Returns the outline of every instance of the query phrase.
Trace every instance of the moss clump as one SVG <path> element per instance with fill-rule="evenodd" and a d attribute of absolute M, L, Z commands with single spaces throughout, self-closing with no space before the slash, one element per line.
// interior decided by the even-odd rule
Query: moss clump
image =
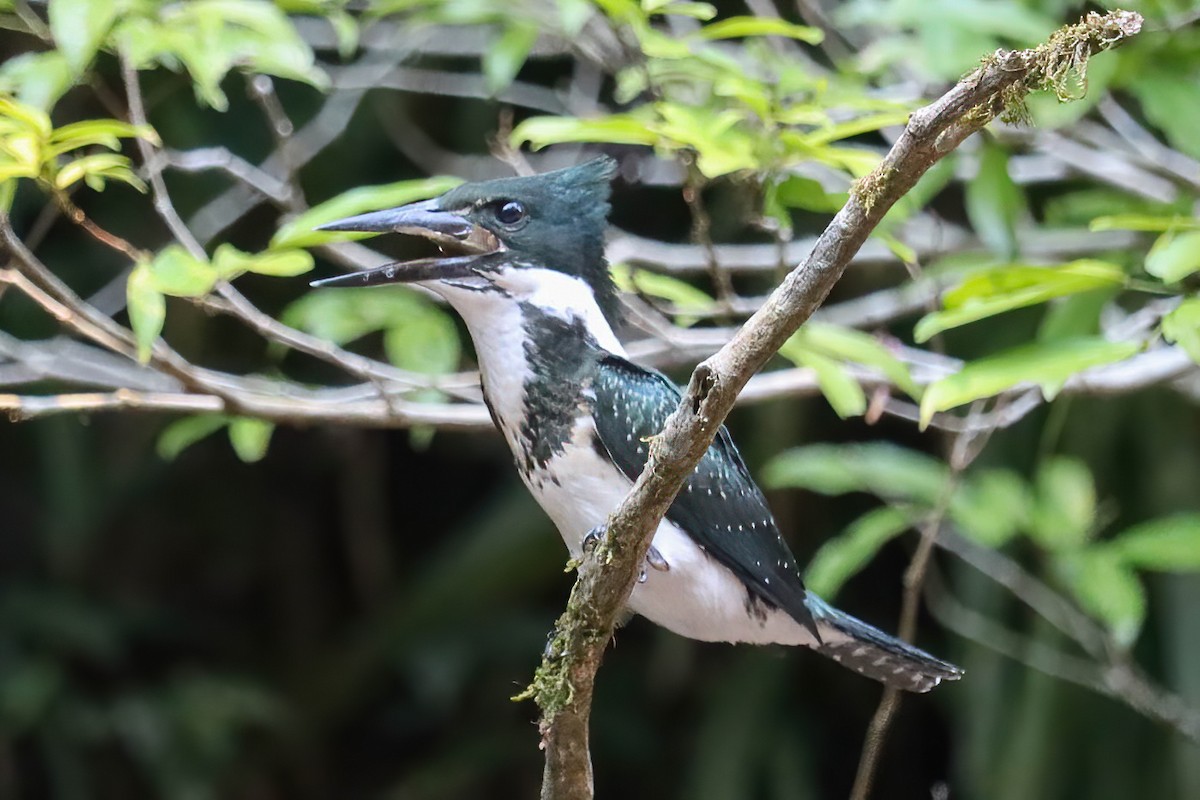
<path fill-rule="evenodd" d="M 886 164 L 882 164 L 872 172 L 854 182 L 851 188 L 851 194 L 857 198 L 867 213 L 871 211 L 874 205 L 880 200 L 894 176 L 895 168 Z"/>
<path fill-rule="evenodd" d="M 1091 12 L 1078 23 L 1060 28 L 1047 41 L 1032 51 L 1034 63 L 1029 82 L 1030 87 L 1053 91 L 1061 103 L 1081 98 L 1087 91 L 1087 68 L 1090 55 L 1110 48 L 1140 31 L 1143 19 L 1138 13 L 1116 10 L 1106 14 Z"/>

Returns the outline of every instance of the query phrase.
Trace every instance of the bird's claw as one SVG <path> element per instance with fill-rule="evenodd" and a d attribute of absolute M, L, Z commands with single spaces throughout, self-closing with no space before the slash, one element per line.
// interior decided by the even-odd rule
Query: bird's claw
<path fill-rule="evenodd" d="M 607 535 L 607 528 L 603 525 L 592 528 L 584 537 L 581 546 L 584 553 L 592 553 L 600 543 Z M 648 549 L 645 559 L 646 563 L 655 570 L 661 572 L 667 572 L 670 568 L 669 564 L 657 549 L 652 545 Z M 645 583 L 647 579 L 646 569 L 642 569 L 639 574 L 638 583 Z"/>

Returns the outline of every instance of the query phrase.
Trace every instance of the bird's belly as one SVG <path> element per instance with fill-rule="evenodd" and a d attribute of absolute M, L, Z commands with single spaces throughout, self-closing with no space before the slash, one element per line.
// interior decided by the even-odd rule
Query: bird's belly
<path fill-rule="evenodd" d="M 746 587 L 735 574 L 700 548 L 687 534 L 668 520 L 661 522 L 652 543 L 670 567 L 664 572 L 645 564 L 646 581 L 635 586 L 629 602 L 629 609 L 680 635 L 699 640 L 755 643 L 812 644 L 811 634 L 785 612 L 752 598 Z M 573 558 L 581 556 L 583 538 L 596 526 L 603 525 L 633 484 L 610 462 L 603 458 L 589 445 L 573 445 L 547 463 L 545 471 L 523 476 L 533 496 L 556 524 Z"/>

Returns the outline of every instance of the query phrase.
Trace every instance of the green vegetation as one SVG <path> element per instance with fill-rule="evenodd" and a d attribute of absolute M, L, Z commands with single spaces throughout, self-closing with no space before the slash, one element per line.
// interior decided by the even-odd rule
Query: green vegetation
<path fill-rule="evenodd" d="M 1032 48 L 1088 9 L 1066 0 L 883 0 L 743 4 L 640 0 L 276 0 L 0 0 L 0 212 L 0 406 L 15 423 L 0 425 L 0 798 L 530 797 L 541 779 L 534 706 L 508 700 L 529 681 L 569 586 L 558 536 L 525 494 L 479 400 L 469 340 L 452 314 L 412 288 L 308 290 L 309 276 L 429 254 L 410 241 L 312 230 L 336 218 L 436 196 L 467 178 L 561 165 L 597 148 L 619 158 L 610 249 L 635 355 L 679 377 L 722 344 L 797 262 L 849 195 L 878 192 L 874 170 L 912 112 L 999 49 Z M 884 749 L 876 797 L 924 796 L 942 780 L 957 798 L 1200 797 L 1200 278 L 1200 13 L 1188 0 L 1144 0 L 1145 29 L 1130 45 L 1090 60 L 1044 46 L 1045 86 L 934 168 L 888 213 L 824 308 L 787 343 L 729 422 L 816 591 L 888 630 L 896 628 L 905 567 L 922 534 L 942 533 L 927 579 L 918 642 L 968 669 L 962 682 L 906 704 Z M 592 747 L 600 796 L 778 799 L 845 796 L 879 690 L 803 655 L 686 642 L 636 619 L 619 633 L 597 684 Z"/>

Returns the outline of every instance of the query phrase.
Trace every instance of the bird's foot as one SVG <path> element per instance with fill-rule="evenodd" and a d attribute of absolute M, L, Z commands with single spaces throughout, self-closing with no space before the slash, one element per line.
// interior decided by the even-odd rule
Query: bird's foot
<path fill-rule="evenodd" d="M 582 544 L 583 553 L 592 553 L 600 543 L 607 535 L 607 526 L 599 525 L 590 530 L 583 539 Z M 645 559 L 647 564 L 656 571 L 665 572 L 669 571 L 670 567 L 667 561 L 652 544 L 648 549 Z M 639 572 L 638 583 L 645 583 L 649 577 L 647 572 L 644 568 Z"/>

